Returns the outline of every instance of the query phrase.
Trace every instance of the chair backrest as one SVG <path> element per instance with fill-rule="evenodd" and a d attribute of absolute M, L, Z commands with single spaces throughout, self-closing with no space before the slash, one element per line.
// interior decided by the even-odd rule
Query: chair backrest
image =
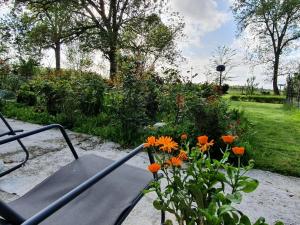
<path fill-rule="evenodd" d="M 5 219 L 5 220 L 13 225 L 18 225 L 22 224 L 25 220 L 24 218 L 7 205 L 7 204 L 0 200 L 0 216 Z"/>

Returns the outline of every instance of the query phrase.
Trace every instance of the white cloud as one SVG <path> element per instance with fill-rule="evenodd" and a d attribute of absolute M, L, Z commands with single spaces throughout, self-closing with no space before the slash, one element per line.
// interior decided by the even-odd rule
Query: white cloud
<path fill-rule="evenodd" d="M 179 12 L 182 17 L 183 15 L 186 26 L 184 32 L 188 39 L 181 43 L 181 47 L 188 47 L 192 46 L 197 47 L 201 47 L 201 37 L 210 32 L 214 31 L 219 28 L 230 19 L 229 13 L 225 11 L 221 11 L 218 9 L 217 0 L 173 0 L 171 3 L 171 7 L 174 11 Z"/>

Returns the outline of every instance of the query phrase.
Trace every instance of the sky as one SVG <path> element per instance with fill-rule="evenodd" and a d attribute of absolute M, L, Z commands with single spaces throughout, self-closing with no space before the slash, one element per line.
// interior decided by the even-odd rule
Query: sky
<path fill-rule="evenodd" d="M 186 62 L 179 66 L 184 74 L 193 67 L 193 73 L 197 73 L 200 75 L 194 79 L 193 82 L 202 82 L 206 80 L 204 73 L 204 68 L 208 65 L 209 59 L 215 49 L 219 46 L 226 46 L 236 50 L 237 54 L 235 60 L 239 66 L 232 70 L 230 76 L 234 77 L 232 80 L 227 82 L 232 85 L 244 85 L 248 77 L 256 76 L 256 81 L 260 83 L 258 87 L 272 88 L 272 83 L 266 79 L 265 70 L 261 67 L 253 67 L 245 63 L 244 59 L 246 55 L 244 48 L 245 44 L 242 38 L 237 36 L 237 27 L 230 9 L 231 0 L 171 0 L 171 8 L 175 11 L 179 12 L 184 18 L 186 25 L 184 31 L 186 39 L 178 43 L 183 55 L 186 59 Z M 279 83 L 285 83 L 285 78 L 279 78 Z"/>
<path fill-rule="evenodd" d="M 190 76 L 187 72 L 188 70 L 199 74 L 195 79 L 194 77 L 193 82 L 206 82 L 205 69 L 208 66 L 209 60 L 214 50 L 219 46 L 226 46 L 236 50 L 237 54 L 234 61 L 239 65 L 230 72 L 230 76 L 234 78 L 226 83 L 233 85 L 245 85 L 248 77 L 256 76 L 256 79 L 259 83 L 259 87 L 268 88 L 272 88 L 272 81 L 266 79 L 265 70 L 261 67 L 256 67 L 254 68 L 244 61 L 245 56 L 244 47 L 246 43 L 241 38 L 236 35 L 236 24 L 229 6 L 233 0 L 170 0 L 169 5 L 170 9 L 175 12 L 179 12 L 186 24 L 184 30 L 185 37 L 177 42 L 183 56 L 186 60 L 183 62 L 179 62 L 178 65 L 183 75 Z M 46 66 L 55 66 L 54 51 L 48 51 L 45 55 L 42 63 Z M 102 72 L 104 67 L 108 68 L 108 65 L 102 57 L 95 55 L 96 68 L 102 65 Z M 285 78 L 283 77 L 279 77 L 279 84 L 285 84 Z M 7 9 L 2 8 L 0 11 L 0 16 L 7 12 Z M 62 65 L 65 65 L 65 60 L 62 56 Z M 103 70 L 108 73 L 108 69 Z"/>

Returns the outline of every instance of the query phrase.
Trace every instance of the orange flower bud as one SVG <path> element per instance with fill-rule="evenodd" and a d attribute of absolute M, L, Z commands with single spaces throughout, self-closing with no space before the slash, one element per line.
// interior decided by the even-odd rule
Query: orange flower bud
<path fill-rule="evenodd" d="M 155 173 L 159 171 L 161 167 L 158 163 L 154 163 L 148 166 L 148 170 L 153 173 Z"/>
<path fill-rule="evenodd" d="M 235 138 L 234 136 L 230 135 L 225 135 L 220 138 L 222 139 L 224 143 L 228 144 L 232 144 Z"/>
<path fill-rule="evenodd" d="M 186 135 L 185 133 L 181 135 L 181 140 L 186 140 L 187 138 L 187 133 Z"/>
<path fill-rule="evenodd" d="M 245 150 L 245 148 L 243 147 L 233 147 L 232 150 L 235 155 L 242 156 L 244 154 Z"/>

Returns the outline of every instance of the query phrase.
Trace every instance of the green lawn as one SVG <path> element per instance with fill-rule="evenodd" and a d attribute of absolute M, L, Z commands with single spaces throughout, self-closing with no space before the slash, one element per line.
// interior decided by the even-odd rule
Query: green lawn
<path fill-rule="evenodd" d="M 250 152 L 251 156 L 256 162 L 256 167 L 291 175 L 300 176 L 300 110 L 292 110 L 290 111 L 283 109 L 283 105 L 277 104 L 246 102 L 231 102 L 232 107 L 243 109 L 250 122 L 254 125 L 253 130 L 255 138 L 253 142 L 253 150 Z"/>

